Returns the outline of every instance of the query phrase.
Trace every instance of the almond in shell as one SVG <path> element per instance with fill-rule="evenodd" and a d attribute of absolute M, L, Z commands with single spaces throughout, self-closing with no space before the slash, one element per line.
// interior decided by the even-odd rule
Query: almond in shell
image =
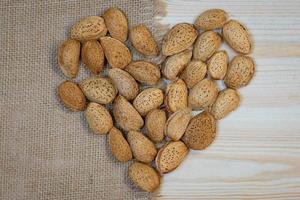
<path fill-rule="evenodd" d="M 224 89 L 226 90 L 221 91 L 218 96 L 216 100 L 211 109 L 211 113 L 215 118 L 219 120 L 225 117 L 230 113 L 239 107 L 240 99 L 239 95 L 237 91 L 232 89 Z"/>
<path fill-rule="evenodd" d="M 157 109 L 154 109 L 147 114 L 145 121 L 145 125 L 147 130 L 147 134 L 150 139 L 154 142 L 161 142 L 164 138 L 164 129 L 166 121 L 166 115 L 165 111 Z"/>
<path fill-rule="evenodd" d="M 156 170 L 154 169 L 150 166 L 149 165 L 137 162 L 134 162 L 129 168 L 129 176 L 132 181 L 143 190 L 149 192 L 153 192 L 159 187 L 160 183 L 160 177 Z"/>
<path fill-rule="evenodd" d="M 226 51 L 218 51 L 209 59 L 207 63 L 208 69 L 208 74 L 214 79 L 218 80 L 222 80 L 225 76 L 227 71 L 229 59 L 228 55 Z"/>
<path fill-rule="evenodd" d="M 109 145 L 112 152 L 112 153 L 117 160 L 121 162 L 126 162 L 132 159 L 132 152 L 130 147 L 128 143 L 120 130 L 114 127 L 110 130 L 109 135 Z"/>
<path fill-rule="evenodd" d="M 117 68 L 113 68 L 108 70 L 108 75 L 117 89 L 118 89 L 118 92 L 128 100 L 132 100 L 137 96 L 139 91 L 139 87 L 137 83 L 133 77 L 127 72 L 121 69 Z"/>
<path fill-rule="evenodd" d="M 166 56 L 170 56 L 181 52 L 187 49 L 192 46 L 197 37 L 198 34 L 196 29 L 191 24 L 185 23 L 181 23 L 176 25 L 165 35 L 165 36 L 162 43 L 162 54 Z"/>
<path fill-rule="evenodd" d="M 145 61 L 136 61 L 131 63 L 124 69 L 133 77 L 133 78 L 142 83 L 152 85 L 156 84 L 159 80 L 161 76 L 159 67 L 155 64 L 151 62 Z"/>
<path fill-rule="evenodd" d="M 156 147 L 155 147 L 154 143 L 141 133 L 142 132 L 136 131 L 129 131 L 127 137 L 129 143 L 133 153 L 134 157 L 139 161 L 145 163 L 149 163 L 154 160 L 155 157 L 157 153 Z"/>
<path fill-rule="evenodd" d="M 188 88 L 192 88 L 195 84 L 204 79 L 207 71 L 207 67 L 205 63 L 199 60 L 192 60 L 187 66 L 183 72 L 182 71 L 181 78 L 183 79 L 186 84 Z"/>
<path fill-rule="evenodd" d="M 228 18 L 228 15 L 224 10 L 220 9 L 209 9 L 201 14 L 197 19 L 195 23 L 195 26 L 200 29 L 207 30 L 211 30 L 216 29 L 224 27 L 223 26 L 226 22 Z"/>
<path fill-rule="evenodd" d="M 236 52 L 244 54 L 248 54 L 251 52 L 252 48 L 252 44 L 250 36 L 246 27 L 239 22 L 235 20 L 230 20 L 224 25 L 223 30 L 223 36 L 225 40 Z"/>
<path fill-rule="evenodd" d="M 188 103 L 188 90 L 183 80 L 179 79 L 177 81 L 173 82 L 170 83 L 167 87 L 166 92 L 165 103 L 168 111 L 171 112 L 175 112 L 180 109 L 185 108 L 187 107 Z"/>
<path fill-rule="evenodd" d="M 69 78 L 74 78 L 77 76 L 79 69 L 80 62 L 79 64 L 80 58 L 80 42 L 70 39 L 62 43 L 58 51 L 58 63 L 60 68 L 65 76 Z"/>
<path fill-rule="evenodd" d="M 192 113 L 190 108 L 185 108 L 180 110 L 179 110 L 172 114 L 168 119 L 166 123 L 164 131 L 165 135 L 171 138 L 172 140 L 177 141 L 182 137 L 187 127 L 192 116 Z"/>
<path fill-rule="evenodd" d="M 87 98 L 91 101 L 101 104 L 107 104 L 112 102 L 116 96 L 117 92 L 115 88 L 109 79 L 100 77 L 90 77 L 85 79 L 80 82 L 80 87 Z"/>
<path fill-rule="evenodd" d="M 218 88 L 217 84 L 213 81 L 206 78 L 207 79 L 204 79 L 195 85 L 191 90 L 188 97 L 188 101 L 189 107 L 193 109 L 194 110 L 202 109 L 206 109 L 214 103 L 217 97 L 218 93 Z"/>
<path fill-rule="evenodd" d="M 77 84 L 71 81 L 65 81 L 58 86 L 58 94 L 60 99 L 66 107 L 73 111 L 81 111 L 85 109 L 86 107 L 86 99 L 83 93 Z"/>
<path fill-rule="evenodd" d="M 234 57 L 230 63 L 228 70 L 228 71 L 224 80 L 226 86 L 233 89 L 237 89 L 242 87 L 248 85 L 252 78 L 253 78 L 255 70 L 255 65 L 253 59 L 250 57 L 242 55 L 239 55 Z"/>
<path fill-rule="evenodd" d="M 144 90 L 140 93 L 137 96 L 134 100 L 133 103 L 133 105 L 139 113 L 143 116 L 144 116 L 151 110 L 157 108 L 162 104 L 164 99 L 163 92 L 161 89 L 155 88 L 149 88 Z"/>
<path fill-rule="evenodd" d="M 99 74 L 103 69 L 105 59 L 103 50 L 99 42 L 95 40 L 91 40 L 83 43 L 82 50 L 82 61 L 89 70 L 94 74 Z"/>
<path fill-rule="evenodd" d="M 94 40 L 100 39 L 102 37 L 106 35 L 107 31 L 107 29 L 103 18 L 98 16 L 89 16 L 91 17 L 87 17 L 81 20 L 74 25 L 71 30 L 71 38 L 77 40 L 81 41 Z"/>
<path fill-rule="evenodd" d="M 113 123 L 112 118 L 110 114 L 107 109 L 103 106 L 97 103 L 91 102 L 88 106 L 85 112 L 86 119 L 92 131 L 97 134 L 107 134 L 113 126 Z"/>
<path fill-rule="evenodd" d="M 122 129 L 126 131 L 135 130 L 139 130 L 144 124 L 143 118 L 140 115 L 132 105 L 131 103 L 127 101 L 124 97 L 119 95 L 115 100 L 113 106 L 113 114 L 115 119 L 117 123 Z"/>
<path fill-rule="evenodd" d="M 167 58 L 164 64 L 163 70 L 162 72 L 167 79 L 172 80 L 176 80 L 177 76 L 183 71 L 190 61 L 192 56 L 192 51 L 190 50 L 186 50 L 182 52 L 171 56 Z"/>
<path fill-rule="evenodd" d="M 218 50 L 221 45 L 222 40 L 218 33 L 211 31 L 207 31 L 203 33 L 197 38 L 197 39 L 195 43 L 193 53 L 193 57 L 194 59 L 198 59 L 204 62 L 205 62 Z"/>
<path fill-rule="evenodd" d="M 113 8 L 113 7 L 106 10 L 103 15 L 104 20 L 108 30 L 111 36 L 112 37 L 121 41 L 121 42 L 125 42 L 127 40 L 128 30 L 128 21 L 126 16 L 123 11 L 117 8 Z"/>
<path fill-rule="evenodd" d="M 148 28 L 143 24 L 140 24 L 131 29 L 129 36 L 131 42 L 136 50 L 140 53 L 146 56 L 155 56 L 159 54 L 159 49 L 157 44 L 152 34 Z"/>
<path fill-rule="evenodd" d="M 114 68 L 119 68 L 123 69 L 124 68 L 130 63 L 132 59 L 132 55 L 129 49 L 120 41 L 116 39 L 109 37 L 102 37 L 100 40 L 102 48 L 103 46 L 105 56 L 108 61 L 109 64 Z"/>
<path fill-rule="evenodd" d="M 170 172 L 177 168 L 182 162 L 187 155 L 189 151 L 189 150 L 185 144 L 181 141 L 177 141 L 173 142 L 170 142 L 160 149 L 157 155 L 155 160 L 158 171 L 163 174 L 166 173 Z"/>
<path fill-rule="evenodd" d="M 216 136 L 216 121 L 212 115 L 206 112 L 203 112 L 199 114 L 192 118 L 188 126 L 182 139 L 185 144 L 190 148 L 196 150 L 202 150 L 208 147 L 214 140 Z"/>

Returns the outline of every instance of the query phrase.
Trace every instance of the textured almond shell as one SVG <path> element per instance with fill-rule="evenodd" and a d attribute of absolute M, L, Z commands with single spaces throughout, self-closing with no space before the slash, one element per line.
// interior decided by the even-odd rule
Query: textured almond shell
<path fill-rule="evenodd" d="M 149 192 L 153 192 L 159 187 L 160 183 L 160 177 L 156 170 L 154 169 L 150 166 L 142 163 L 136 162 L 129 167 L 129 176 L 132 181 L 143 190 Z"/>
<path fill-rule="evenodd" d="M 132 152 L 130 147 L 128 143 L 120 130 L 114 127 L 113 126 L 109 133 L 109 139 L 108 137 L 109 142 L 110 150 L 111 148 L 112 153 L 117 160 L 121 162 L 126 162 L 132 159 Z"/>
<path fill-rule="evenodd" d="M 222 40 L 218 33 L 211 31 L 207 31 L 203 33 L 197 38 L 197 39 L 195 43 L 193 53 L 193 57 L 194 59 L 198 59 L 204 62 L 205 62 L 218 50 L 221 45 Z"/>
<path fill-rule="evenodd" d="M 218 120 L 223 118 L 227 116 L 230 112 L 234 111 L 238 107 L 240 102 L 240 98 L 238 93 L 236 90 L 230 89 L 226 89 L 222 91 L 221 91 L 218 96 L 216 100 L 211 109 L 211 114 Z"/>
<path fill-rule="evenodd" d="M 90 77 L 85 79 L 80 82 L 80 87 L 87 98 L 91 101 L 102 104 L 107 104 L 112 102 L 116 96 L 117 92 L 115 88 L 109 79 L 105 78 L 97 77 Z"/>
<path fill-rule="evenodd" d="M 85 109 L 86 107 L 86 99 L 83 93 L 77 84 L 73 82 L 69 81 L 65 81 L 58 86 L 58 94 L 60 99 L 66 107 L 73 111 L 81 111 Z"/>
<path fill-rule="evenodd" d="M 154 143 L 141 133 L 142 132 L 136 131 L 129 131 L 127 137 L 129 143 L 133 153 L 134 157 L 141 162 L 145 163 L 149 163 L 154 160 L 155 157 L 157 153 L 156 147 L 155 147 Z"/>
<path fill-rule="evenodd" d="M 188 90 L 185 83 L 180 79 L 176 80 L 178 81 L 172 82 L 167 86 L 166 92 L 165 103 L 169 112 L 175 112 L 180 109 L 185 108 L 187 107 L 188 103 Z"/>
<path fill-rule="evenodd" d="M 168 119 L 166 123 L 164 131 L 165 135 L 169 137 L 174 141 L 178 141 L 183 135 L 190 120 L 192 116 L 192 113 L 190 108 L 185 108 L 180 110 L 179 110 L 171 115 Z"/>
<path fill-rule="evenodd" d="M 155 56 L 159 54 L 159 49 L 157 44 L 152 34 L 148 28 L 143 24 L 140 24 L 131 29 L 129 36 L 131 42 L 136 50 L 140 53 L 146 56 Z"/>
<path fill-rule="evenodd" d="M 121 69 L 117 68 L 116 68 L 109 69 L 108 74 L 108 75 L 111 79 L 113 83 L 118 90 L 118 92 L 128 100 L 132 100 L 137 96 L 139 91 L 139 87 L 137 83 L 133 77 L 127 72 Z"/>
<path fill-rule="evenodd" d="M 206 64 L 199 60 L 192 60 L 187 66 L 183 72 L 182 71 L 181 77 L 184 81 L 186 84 L 188 88 L 192 88 L 195 84 L 204 79 L 207 71 L 207 68 Z"/>
<path fill-rule="evenodd" d="M 196 150 L 202 150 L 208 147 L 214 140 L 216 136 L 216 121 L 212 115 L 206 112 L 202 112 L 192 118 L 188 126 L 182 139 L 185 144 L 190 148 Z"/>
<path fill-rule="evenodd" d="M 82 50 L 82 61 L 89 70 L 94 74 L 99 74 L 103 69 L 105 59 L 103 50 L 99 42 L 95 40 L 90 40 L 92 41 L 87 41 L 83 43 Z"/>
<path fill-rule="evenodd" d="M 197 37 L 198 34 L 196 29 L 190 24 L 186 23 L 181 23 L 176 25 L 164 36 L 164 38 L 162 44 L 162 54 L 166 56 L 170 56 L 181 52 L 187 49 L 192 46 Z"/>
<path fill-rule="evenodd" d="M 91 102 L 88 106 L 85 112 L 85 116 L 90 128 L 91 128 L 92 131 L 97 134 L 106 134 L 109 132 L 113 125 L 112 117 L 111 116 L 107 109 L 103 106 L 97 103 Z"/>
<path fill-rule="evenodd" d="M 133 78 L 142 83 L 152 85 L 156 84 L 159 80 L 161 76 L 159 67 L 155 64 L 147 61 L 137 61 L 130 63 L 125 69 Z"/>
<path fill-rule="evenodd" d="M 144 122 L 142 118 L 138 112 L 135 109 L 124 97 L 119 95 L 115 100 L 113 106 L 113 113 L 115 120 L 120 127 L 124 130 L 126 131 L 135 130 L 139 130 L 144 124 Z"/>
<path fill-rule="evenodd" d="M 154 142 L 161 142 L 164 138 L 164 129 L 166 121 L 166 115 L 165 111 L 157 109 L 154 109 L 147 114 L 145 121 L 145 125 L 147 130 L 147 134 L 150 139 Z"/>
<path fill-rule="evenodd" d="M 194 110 L 202 109 L 206 109 L 215 102 L 216 99 L 218 94 L 218 88 L 217 84 L 213 81 L 208 79 L 203 79 L 203 80 L 196 84 L 191 90 L 189 94 L 188 101 L 189 107 L 193 109 Z"/>
<path fill-rule="evenodd" d="M 230 20 L 224 25 L 223 30 L 223 36 L 225 40 L 236 52 L 244 54 L 248 54 L 251 52 L 252 48 L 252 44 L 251 39 L 246 27 L 239 22 L 235 20 Z"/>
<path fill-rule="evenodd" d="M 239 56 L 234 57 L 230 63 L 229 66 L 228 71 L 224 80 L 226 86 L 233 89 L 237 89 L 242 87 L 248 85 L 252 78 L 253 78 L 255 70 L 255 65 L 253 59 L 250 57 L 241 55 L 237 55 Z"/>
<path fill-rule="evenodd" d="M 197 19 L 195 23 L 195 26 L 200 29 L 205 30 L 211 30 L 216 29 L 224 27 L 223 26 L 226 22 L 228 18 L 228 15 L 224 10 L 220 9 L 209 9 L 201 14 Z"/>
<path fill-rule="evenodd" d="M 187 155 L 189 151 L 189 150 L 186 146 L 182 141 L 177 141 L 175 142 L 171 142 L 167 143 L 164 147 L 160 149 L 155 160 L 157 168 L 160 173 L 167 173 L 172 171 L 178 167 L 182 162 Z"/>
<path fill-rule="evenodd" d="M 149 88 L 144 90 L 140 93 L 137 96 L 134 100 L 133 103 L 133 105 L 139 113 L 143 116 L 144 116 L 151 110 L 157 108 L 163 103 L 164 97 L 163 92 L 161 89 L 155 88 Z"/>
<path fill-rule="evenodd" d="M 171 80 L 175 80 L 179 74 L 183 71 L 190 61 L 192 56 L 192 51 L 190 50 L 186 50 L 182 52 L 171 56 L 167 58 L 164 64 L 163 70 L 162 72 L 167 79 Z"/>
<path fill-rule="evenodd" d="M 208 60 L 207 64 L 208 70 L 208 74 L 214 79 L 218 80 L 222 80 L 225 76 L 227 71 L 229 59 L 228 55 L 226 51 L 218 51 Z"/>
<path fill-rule="evenodd" d="M 102 37 L 106 35 L 107 31 L 107 29 L 103 18 L 98 16 L 89 16 L 91 17 L 87 17 L 81 20 L 74 25 L 71 30 L 71 38 L 74 39 L 81 41 L 94 40 L 100 39 Z"/>
<path fill-rule="evenodd" d="M 121 42 L 125 42 L 127 40 L 128 30 L 128 21 L 126 16 L 124 12 L 117 8 L 109 8 L 104 12 L 103 17 L 108 30 L 111 36 L 112 37 L 121 41 Z"/>
<path fill-rule="evenodd" d="M 132 55 L 128 47 L 120 41 L 116 39 L 109 37 L 103 37 L 100 39 L 101 45 L 104 50 L 105 56 L 111 66 L 115 68 L 119 68 L 123 69 L 124 68 L 130 63 L 132 59 Z"/>
<path fill-rule="evenodd" d="M 60 68 L 65 76 L 69 78 L 75 78 L 77 75 L 79 70 L 80 60 L 80 42 L 70 39 L 65 41 L 64 41 L 59 48 L 58 53 L 58 63 Z"/>

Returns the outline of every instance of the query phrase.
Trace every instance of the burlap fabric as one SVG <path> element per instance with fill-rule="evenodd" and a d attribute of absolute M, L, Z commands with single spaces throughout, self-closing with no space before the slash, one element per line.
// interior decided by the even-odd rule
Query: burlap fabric
<path fill-rule="evenodd" d="M 92 134 L 89 129 L 82 113 L 71 112 L 64 108 L 57 98 L 56 91 L 57 86 L 66 79 L 60 71 L 57 65 L 57 49 L 60 43 L 68 38 L 70 27 L 80 18 L 91 15 L 98 15 L 111 6 L 116 6 L 124 10 L 128 16 L 130 25 L 135 25 L 139 23 L 144 23 L 154 31 L 154 2 L 147 0 L 91 0 L 87 1 L 77 0 L 60 1 L 56 0 L 47 1 L 35 0 L 0 0 L 0 18 L 1 22 L 0 39 L 1 46 L 0 51 L 0 107 L 0 196 L 0 200 L 15 199 L 118 199 L 148 199 L 150 195 L 141 191 L 132 184 L 127 176 L 127 170 L 130 163 L 120 164 L 113 158 L 107 144 L 107 137 Z M 86 69 L 81 67 L 77 81 L 89 75 Z"/>

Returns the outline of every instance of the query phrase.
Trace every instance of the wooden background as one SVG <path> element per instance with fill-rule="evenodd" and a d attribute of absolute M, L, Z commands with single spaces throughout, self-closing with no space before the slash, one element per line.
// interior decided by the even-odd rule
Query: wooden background
<path fill-rule="evenodd" d="M 171 26 L 180 22 L 193 22 L 198 14 L 207 9 L 212 8 L 222 8 L 230 13 L 230 17 L 241 21 L 250 29 L 255 41 L 255 49 L 252 55 L 256 59 L 257 68 L 255 77 L 249 86 L 239 90 L 243 98 L 240 108 L 219 123 L 218 136 L 214 144 L 204 151 L 191 151 L 184 163 L 176 171 L 164 176 L 162 188 L 153 195 L 153 199 L 300 199 L 300 10 L 300 1 L 293 0 L 243 1 L 233 0 L 225 1 L 175 0 L 166 2 L 166 16 L 159 18 L 160 22 Z"/>

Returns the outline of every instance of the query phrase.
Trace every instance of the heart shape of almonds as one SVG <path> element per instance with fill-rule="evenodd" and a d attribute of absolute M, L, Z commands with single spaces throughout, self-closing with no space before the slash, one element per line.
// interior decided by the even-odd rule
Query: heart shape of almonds
<path fill-rule="evenodd" d="M 85 116 L 91 130 L 96 134 L 108 134 L 109 145 L 112 153 L 118 161 L 123 162 L 135 159 L 134 163 L 130 166 L 128 174 L 132 181 L 145 191 L 152 192 L 159 187 L 162 174 L 170 172 L 177 168 L 188 154 L 189 149 L 202 150 L 208 147 L 215 140 L 217 121 L 225 117 L 239 106 L 240 96 L 237 89 L 247 85 L 254 75 L 255 67 L 253 59 L 245 55 L 250 53 L 253 48 L 251 39 L 248 31 L 240 22 L 228 19 L 228 15 L 224 10 L 218 9 L 207 10 L 198 17 L 195 24 L 183 23 L 177 24 L 166 33 L 160 49 L 150 30 L 143 24 L 137 25 L 129 31 L 127 18 L 123 11 L 117 8 L 110 8 L 101 16 L 91 16 L 83 19 L 74 25 L 71 31 L 71 38 L 61 44 L 58 53 L 58 63 L 64 75 L 69 78 L 75 78 L 78 74 L 80 63 L 80 58 L 88 70 L 94 75 L 77 83 L 68 80 L 58 85 L 58 94 L 61 101 L 66 107 L 73 111 L 85 111 Z M 162 66 L 145 60 L 133 61 L 131 50 L 124 44 L 128 37 L 132 45 L 137 52 L 145 56 L 157 56 L 161 53 L 165 58 Z M 219 50 L 223 39 L 238 54 L 229 62 L 228 53 L 224 50 Z M 156 86 L 162 76 L 171 81 L 164 90 Z M 109 63 L 108 76 L 98 76 L 104 69 L 105 60 Z M 227 88 L 220 90 L 215 80 L 222 80 Z M 112 114 L 105 106 L 109 104 L 113 104 Z M 141 90 L 140 84 L 151 86 Z M 222 28 L 222 35 L 213 30 Z M 194 116 L 192 111 L 204 111 Z"/>

